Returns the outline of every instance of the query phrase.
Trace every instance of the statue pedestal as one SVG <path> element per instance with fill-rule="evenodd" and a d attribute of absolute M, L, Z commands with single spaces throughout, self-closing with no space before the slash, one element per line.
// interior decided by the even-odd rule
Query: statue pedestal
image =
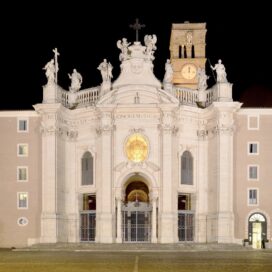
<path fill-rule="evenodd" d="M 207 98 L 206 91 L 205 90 L 201 90 L 199 91 L 198 92 L 198 102 L 206 102 Z"/>
<path fill-rule="evenodd" d="M 69 92 L 68 97 L 68 104 L 72 105 L 76 103 L 77 101 L 77 93 L 75 93 Z"/>
<path fill-rule="evenodd" d="M 223 82 L 225 83 L 219 82 L 218 81 L 216 85 L 215 85 L 217 97 L 217 101 L 222 102 L 231 102 L 233 101 L 232 96 L 232 84 L 228 82 Z"/>
<path fill-rule="evenodd" d="M 101 87 L 100 95 L 102 96 L 109 92 L 111 89 L 111 82 L 109 81 L 104 81 L 106 82 L 102 82 Z"/>
<path fill-rule="evenodd" d="M 52 104 L 57 103 L 57 90 L 58 86 L 53 82 L 51 83 L 47 83 L 47 84 L 43 86 L 43 103 L 48 104 Z"/>
<path fill-rule="evenodd" d="M 173 86 L 173 84 L 172 83 L 164 82 L 163 81 L 163 86 L 164 90 L 172 94 Z"/>

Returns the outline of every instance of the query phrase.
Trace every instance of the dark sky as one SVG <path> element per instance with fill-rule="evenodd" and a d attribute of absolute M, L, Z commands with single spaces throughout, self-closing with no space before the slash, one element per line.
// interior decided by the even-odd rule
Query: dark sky
<path fill-rule="evenodd" d="M 100 84 L 101 77 L 97 67 L 103 58 L 107 58 L 114 66 L 113 73 L 115 80 L 119 73 L 119 50 L 116 46 L 116 41 L 126 36 L 130 42 L 135 40 L 135 34 L 128 26 L 138 17 L 146 26 L 144 30 L 140 32 L 140 40 L 147 34 L 156 34 L 158 38 L 154 72 L 159 79 L 163 78 L 165 61 L 169 56 L 169 42 L 172 23 L 181 23 L 185 21 L 196 22 L 206 22 L 208 31 L 206 38 L 206 54 L 213 65 L 220 57 L 226 67 L 228 78 L 230 82 L 234 83 L 234 97 L 238 99 L 245 98 L 245 94 L 250 88 L 251 100 L 258 96 L 258 91 L 272 94 L 272 46 L 271 42 L 272 28 L 270 8 L 261 1 L 246 5 L 239 9 L 228 1 L 218 1 L 213 4 L 208 5 L 206 1 L 200 5 L 194 1 L 187 5 L 182 1 L 163 1 L 161 5 L 148 1 L 129 1 L 117 4 L 113 0 L 111 6 L 102 1 L 95 3 L 91 1 L 77 1 L 60 5 L 46 1 L 41 1 L 37 4 L 20 3 L 3 9 L 8 19 L 1 19 L 2 31 L 1 35 L 2 47 L 1 56 L 3 69 L 1 83 L 1 93 L 6 95 L 0 101 L 0 109 L 31 109 L 33 104 L 42 102 L 42 87 L 46 82 L 43 66 L 53 57 L 52 48 L 57 47 L 60 53 L 59 64 L 59 84 L 67 90 L 70 83 L 68 75 L 74 67 L 83 75 L 82 89 Z M 211 70 L 207 68 L 207 74 L 211 74 Z M 267 96 L 266 101 L 272 96 Z"/>

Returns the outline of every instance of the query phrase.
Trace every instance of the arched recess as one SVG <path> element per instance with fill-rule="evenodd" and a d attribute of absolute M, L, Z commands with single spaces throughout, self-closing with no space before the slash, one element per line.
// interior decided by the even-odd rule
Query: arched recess
<path fill-rule="evenodd" d="M 83 155 L 81 159 L 81 185 L 85 186 L 86 185 L 93 185 L 94 181 L 94 160 L 92 154 L 88 151 L 86 151 Z"/>
<path fill-rule="evenodd" d="M 185 150 L 187 151 L 184 151 L 181 157 L 180 166 L 181 166 L 180 170 L 181 172 L 180 178 L 181 176 L 180 184 L 191 185 L 193 185 L 193 157 L 191 153 L 192 152 Z"/>
<path fill-rule="evenodd" d="M 155 177 L 149 172 L 145 169 L 141 169 L 141 171 L 133 171 L 130 169 L 129 169 L 123 173 L 117 180 L 115 187 L 117 190 L 126 188 L 129 182 L 130 183 L 132 178 L 138 179 L 136 178 L 138 178 L 144 182 L 147 186 L 150 192 L 153 190 L 158 188 L 158 184 Z"/>

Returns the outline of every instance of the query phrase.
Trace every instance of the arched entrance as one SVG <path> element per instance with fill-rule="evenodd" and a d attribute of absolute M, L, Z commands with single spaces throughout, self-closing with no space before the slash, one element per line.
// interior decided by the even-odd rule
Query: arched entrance
<path fill-rule="evenodd" d="M 252 247 L 256 249 L 260 249 L 262 246 L 262 240 L 266 241 L 267 237 L 267 222 L 266 218 L 263 214 L 259 213 L 254 213 L 249 217 L 248 226 L 248 239 L 250 244 L 252 244 Z"/>
<path fill-rule="evenodd" d="M 125 193 L 125 198 L 122 207 L 122 238 L 123 242 L 151 242 L 151 237 L 152 205 L 150 205 L 149 198 L 149 189 L 144 181 L 135 176 L 130 178 L 126 184 Z"/>

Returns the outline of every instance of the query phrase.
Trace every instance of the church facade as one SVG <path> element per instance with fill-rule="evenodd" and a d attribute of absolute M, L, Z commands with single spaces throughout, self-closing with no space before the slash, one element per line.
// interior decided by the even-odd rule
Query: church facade
<path fill-rule="evenodd" d="M 1 137 L 1 151 L 0 156 L 2 203 L 0 207 L 0 246 L 24 246 L 33 244 L 65 242 L 72 243 L 86 242 L 105 243 L 175 243 L 184 242 L 211 243 L 247 243 L 255 248 L 260 248 L 263 240 L 269 245 L 272 241 L 271 219 L 272 213 L 271 196 L 272 188 L 272 173 L 270 165 L 272 158 L 272 108 L 254 109 L 241 108 L 242 103 L 232 100 L 232 84 L 228 82 L 225 68 L 220 59 L 214 68 L 217 78 L 215 86 L 207 88 L 205 45 L 206 27 L 204 23 L 173 24 L 170 43 L 171 59 L 166 61 L 164 81 L 158 80 L 152 71 L 156 48 L 156 35 L 145 35 L 144 46 L 140 42 L 128 43 L 126 39 L 118 41 L 121 72 L 116 80 L 112 80 L 112 65 L 105 59 L 99 66 L 103 82 L 97 87 L 80 90 L 82 78 L 75 68 L 71 76 L 71 86 L 67 92 L 57 84 L 57 50 L 54 58 L 45 67 L 48 82 L 43 88 L 43 102 L 34 106 L 35 111 L 0 111 Z"/>

